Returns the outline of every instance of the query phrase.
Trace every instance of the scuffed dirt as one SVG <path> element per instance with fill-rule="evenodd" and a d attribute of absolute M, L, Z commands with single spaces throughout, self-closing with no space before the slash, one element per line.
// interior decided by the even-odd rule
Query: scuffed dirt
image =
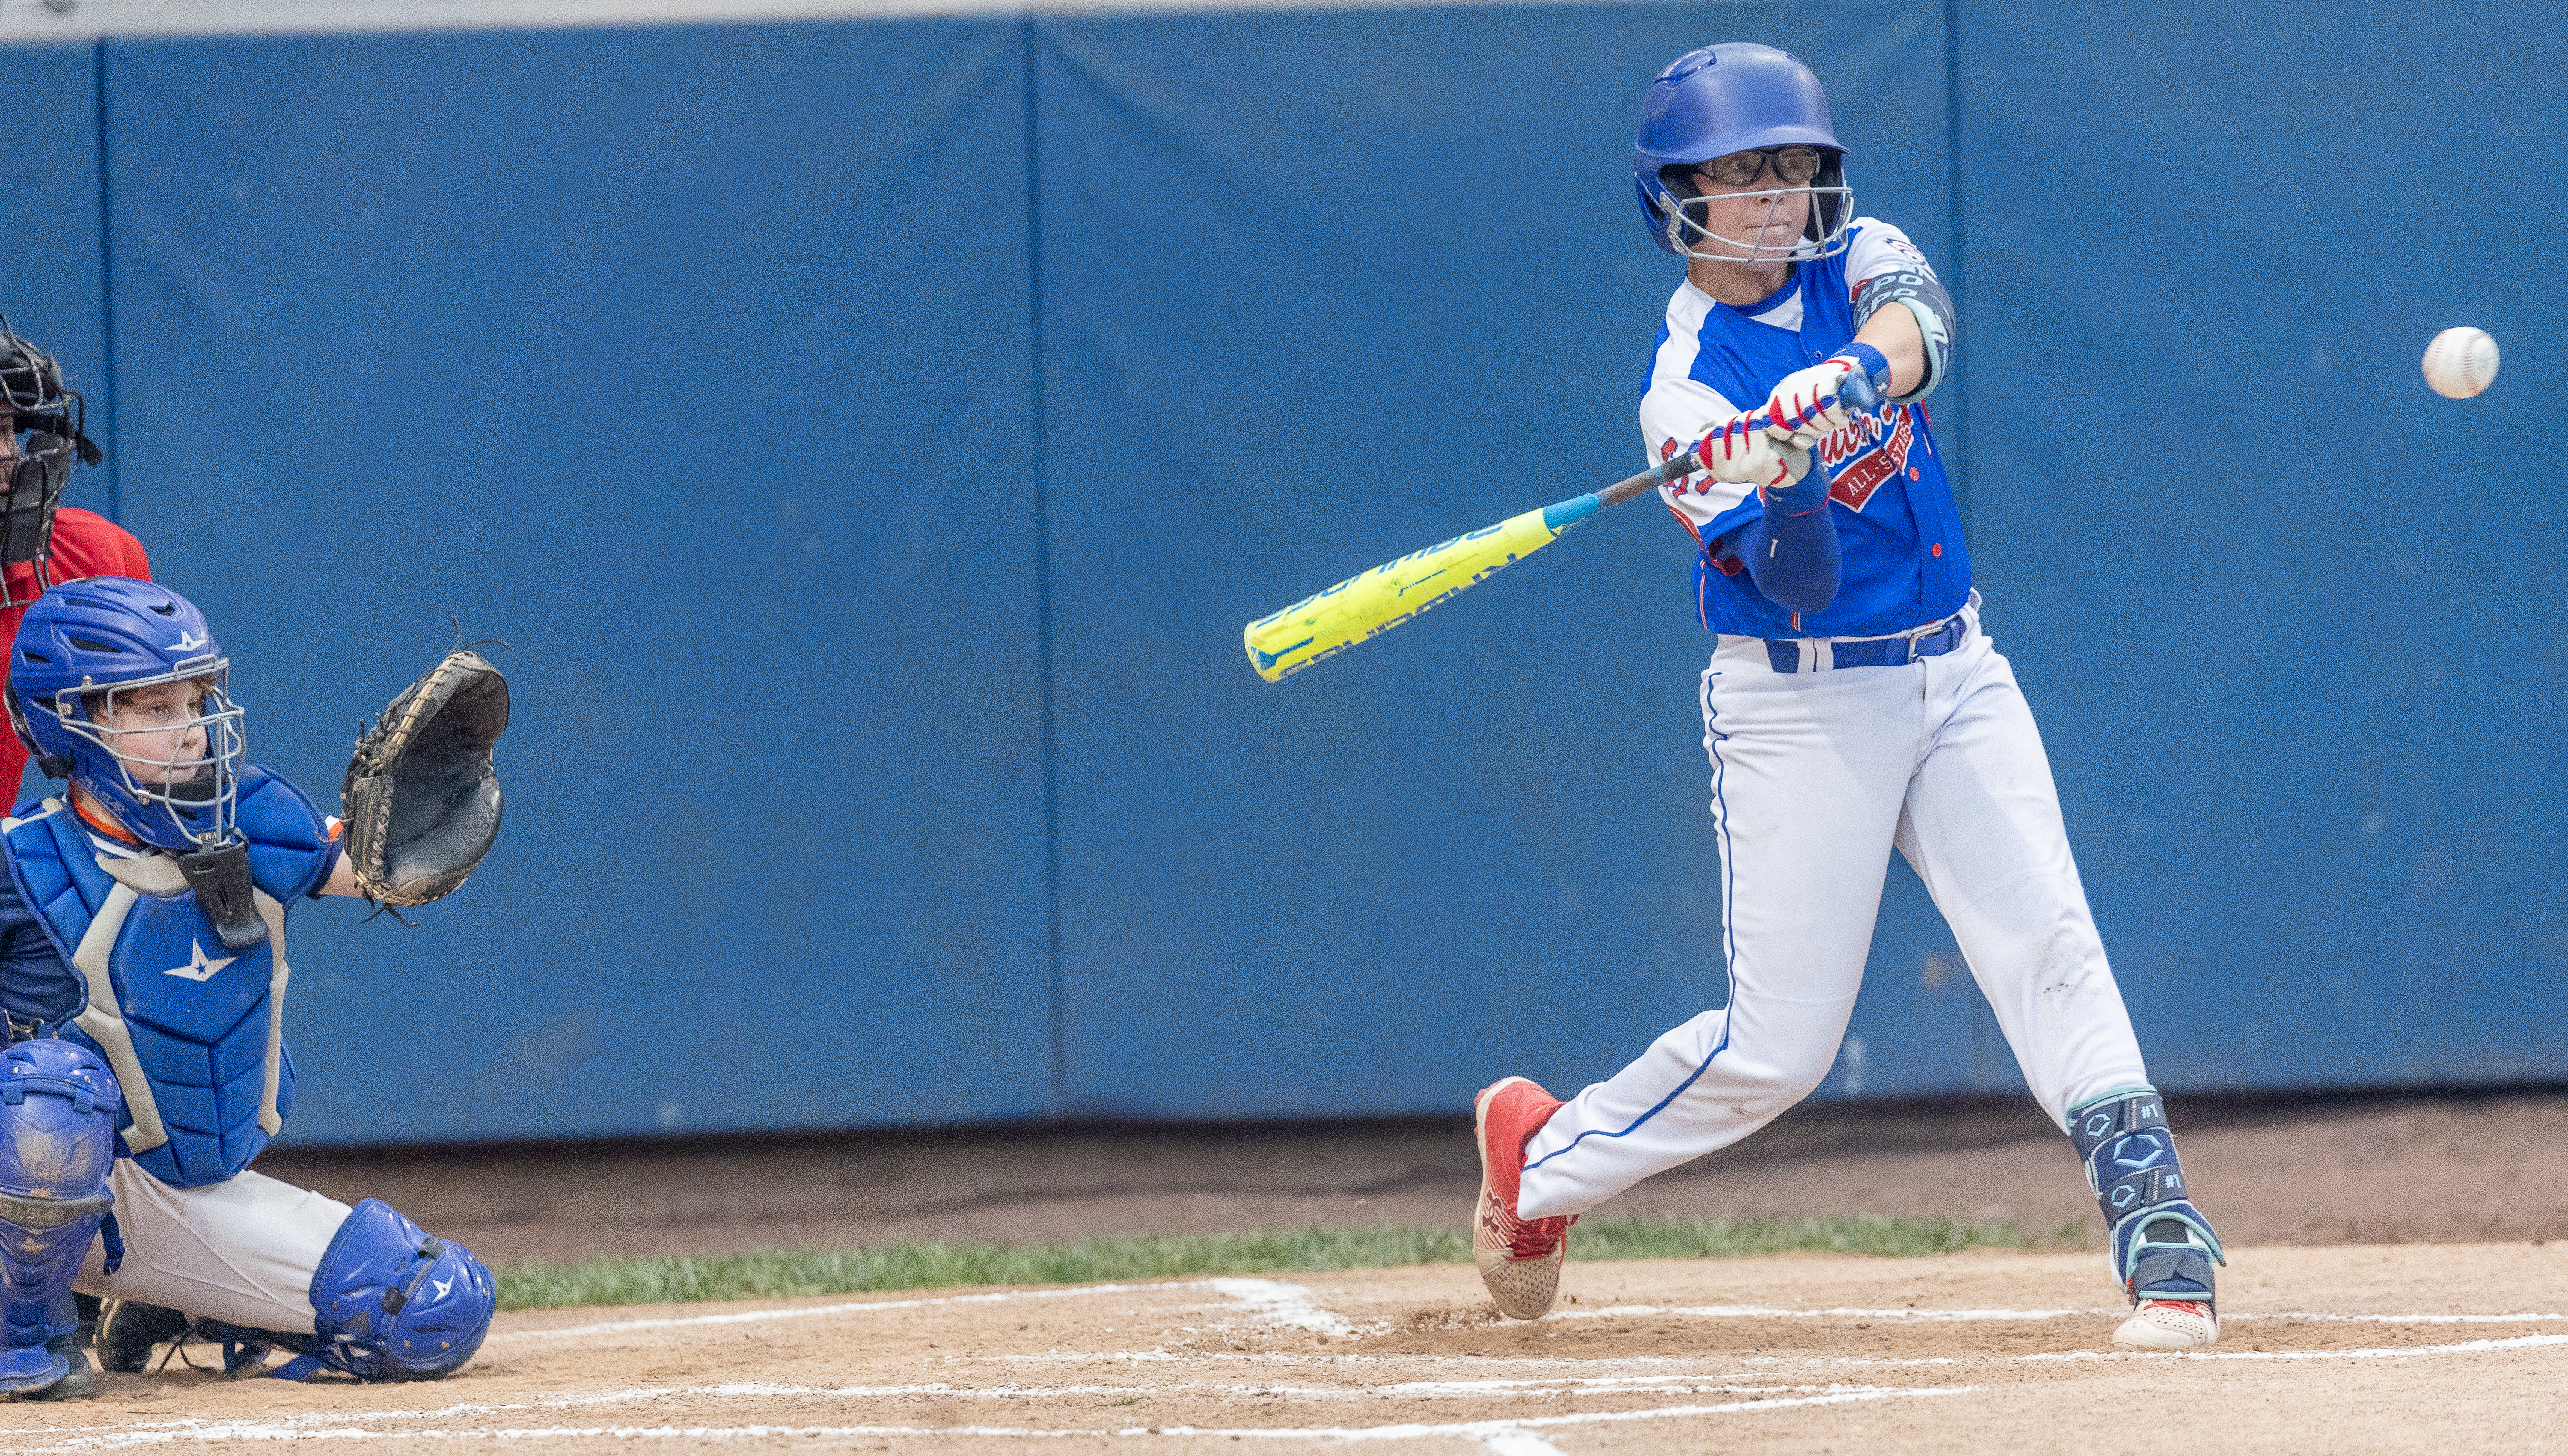
<path fill-rule="evenodd" d="M 2225 1339 L 2208 1357 L 2114 1354 L 2107 1339 L 2119 1312 L 2093 1256 L 1984 1252 L 1915 1261 L 1826 1256 L 1578 1264 L 1574 1239 L 1563 1304 L 1533 1324 L 1496 1319 L 1468 1267 L 1040 1291 L 990 1291 L 503 1315 L 482 1358 L 447 1382 L 409 1386 L 291 1385 L 181 1373 L 102 1378 L 103 1398 L 80 1406 L 5 1406 L 0 1453 L 114 1449 L 176 1442 L 400 1439 L 410 1446 L 575 1452 L 648 1441 L 731 1449 L 987 1451 L 1304 1449 L 1347 1441 L 1425 1452 L 1609 1453 L 1677 1450 L 1994 1452 L 2120 1451 L 2153 1429 L 2190 1451 L 2512 1452 L 2555 1440 L 2568 1373 L 2568 1245 L 2239 1247 L 2228 1278 Z"/>

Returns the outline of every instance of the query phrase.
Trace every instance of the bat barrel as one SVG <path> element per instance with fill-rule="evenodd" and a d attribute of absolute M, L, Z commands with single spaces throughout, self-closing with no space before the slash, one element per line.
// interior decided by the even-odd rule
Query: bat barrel
<path fill-rule="evenodd" d="M 1267 682 L 1275 682 L 1413 619 L 1558 537 L 1602 507 L 1601 493 L 1580 496 L 1522 514 L 1380 565 L 1246 626 L 1242 640 L 1252 666 Z"/>

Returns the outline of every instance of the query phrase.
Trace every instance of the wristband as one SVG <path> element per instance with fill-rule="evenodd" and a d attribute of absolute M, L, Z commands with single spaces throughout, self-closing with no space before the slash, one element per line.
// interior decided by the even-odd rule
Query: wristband
<path fill-rule="evenodd" d="M 1844 347 L 1833 357 L 1851 362 L 1872 384 L 1877 394 L 1886 400 L 1890 393 L 1891 369 L 1886 357 L 1876 348 L 1860 342 L 1853 342 Z"/>

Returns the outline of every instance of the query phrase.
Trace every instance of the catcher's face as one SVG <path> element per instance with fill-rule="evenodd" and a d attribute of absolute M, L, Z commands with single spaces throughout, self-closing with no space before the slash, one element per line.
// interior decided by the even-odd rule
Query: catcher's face
<path fill-rule="evenodd" d="M 203 776 L 208 771 L 206 727 L 200 716 L 205 694 L 202 679 L 108 691 L 105 703 L 91 707 L 90 714 L 128 773 L 136 782 L 160 786 L 181 784 Z"/>

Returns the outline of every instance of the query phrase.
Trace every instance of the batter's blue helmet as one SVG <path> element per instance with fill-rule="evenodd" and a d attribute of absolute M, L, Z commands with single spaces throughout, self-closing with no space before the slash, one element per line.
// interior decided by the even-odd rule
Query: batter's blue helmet
<path fill-rule="evenodd" d="M 199 610 L 187 600 L 150 581 L 94 576 L 55 585 L 26 610 L 10 652 L 7 704 L 13 726 L 48 777 L 70 777 L 96 797 L 135 835 L 161 848 L 184 853 L 232 841 L 234 797 L 243 752 L 242 712 L 224 696 L 228 665 Z M 129 691 L 165 683 L 199 683 L 200 693 L 184 715 L 119 728 L 114 715 Z M 167 740 L 159 751 L 125 740 L 140 730 Z"/>
<path fill-rule="evenodd" d="M 1676 255 L 1737 261 L 1823 257 L 1842 250 L 1852 214 L 1851 189 L 1844 184 L 1842 155 L 1819 81 L 1794 55 L 1755 43 L 1725 43 L 1688 52 L 1656 77 L 1644 100 L 1633 172 L 1641 208 L 1657 245 Z M 1822 167 L 1807 187 L 1775 187 L 1772 195 L 1807 192 L 1813 205 L 1799 245 L 1779 253 L 1732 244 L 1733 252 L 1697 252 L 1693 241 L 1717 238 L 1685 210 L 1696 197 L 1689 175 L 1695 164 L 1737 151 L 1804 145 L 1821 150 Z"/>

